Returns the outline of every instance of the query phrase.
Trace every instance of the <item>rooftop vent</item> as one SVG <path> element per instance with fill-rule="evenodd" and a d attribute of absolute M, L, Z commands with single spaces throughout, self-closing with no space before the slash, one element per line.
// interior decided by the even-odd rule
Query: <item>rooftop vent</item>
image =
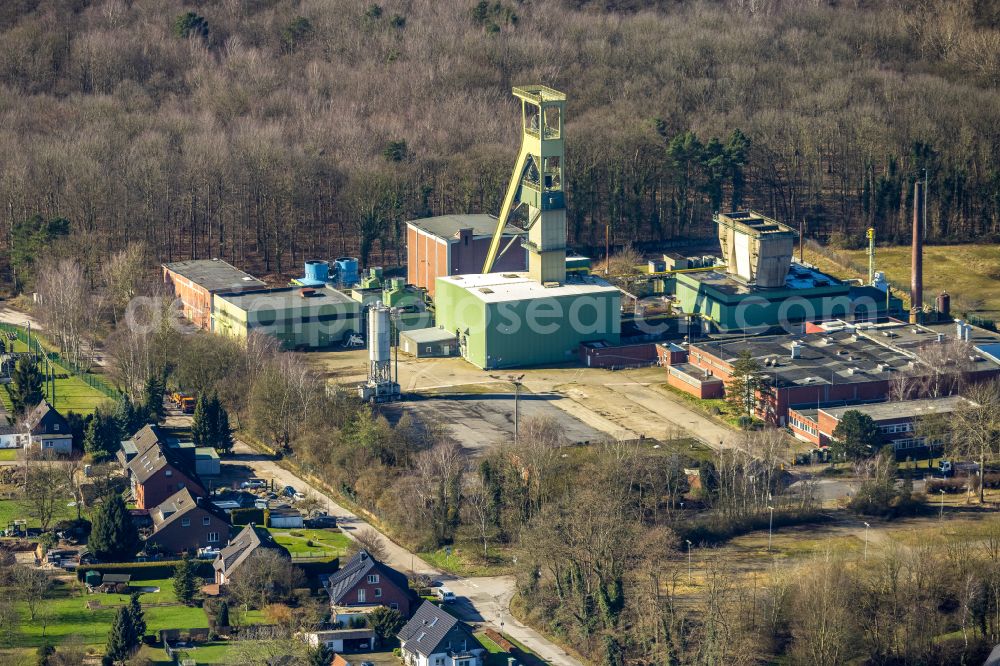
<path fill-rule="evenodd" d="M 554 281 L 543 282 L 543 287 L 546 288 L 552 288 L 559 287 L 561 283 Z"/>
<path fill-rule="evenodd" d="M 484 294 L 494 294 L 493 290 L 487 287 L 483 287 L 479 289 L 480 292 Z"/>
<path fill-rule="evenodd" d="M 309 298 L 315 296 L 316 290 L 312 288 L 301 288 L 300 291 L 300 296 L 303 298 Z"/>

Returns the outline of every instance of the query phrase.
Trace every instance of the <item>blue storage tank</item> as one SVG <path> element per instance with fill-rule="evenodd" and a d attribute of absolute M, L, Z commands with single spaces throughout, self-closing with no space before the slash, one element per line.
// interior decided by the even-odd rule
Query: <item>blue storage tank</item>
<path fill-rule="evenodd" d="M 329 265 L 327 261 L 323 260 L 311 260 L 305 262 L 304 280 L 302 282 L 309 285 L 323 285 L 329 280 Z"/>
<path fill-rule="evenodd" d="M 353 286 L 359 282 L 358 265 L 358 258 L 346 257 L 335 258 L 334 267 L 334 279 L 343 286 Z"/>

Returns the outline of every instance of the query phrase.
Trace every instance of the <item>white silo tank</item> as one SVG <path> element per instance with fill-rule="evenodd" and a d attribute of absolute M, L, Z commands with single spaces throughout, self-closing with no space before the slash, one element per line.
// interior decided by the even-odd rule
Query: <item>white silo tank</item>
<path fill-rule="evenodd" d="M 390 345 L 391 332 L 390 317 L 390 310 L 382 305 L 372 306 L 369 312 L 368 331 L 368 339 L 370 362 L 387 362 L 391 360 Z"/>

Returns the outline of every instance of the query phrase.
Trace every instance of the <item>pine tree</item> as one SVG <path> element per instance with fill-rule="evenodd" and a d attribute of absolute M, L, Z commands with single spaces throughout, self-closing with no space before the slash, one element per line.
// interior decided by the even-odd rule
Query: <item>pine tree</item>
<path fill-rule="evenodd" d="M 216 623 L 218 627 L 228 627 L 230 622 L 229 613 L 229 609 L 227 601 L 223 600 L 219 609 L 218 618 Z"/>
<path fill-rule="evenodd" d="M 108 459 L 112 457 L 121 444 L 121 433 L 117 419 L 103 410 L 98 408 L 93 415 L 88 424 L 84 437 L 84 451 L 93 456 L 95 460 L 100 461 Z"/>
<path fill-rule="evenodd" d="M 748 350 L 744 350 L 733 364 L 733 369 L 730 381 L 726 387 L 726 399 L 737 408 L 746 416 L 753 418 L 757 404 L 757 393 L 763 386 L 760 363 L 752 357 Z"/>
<path fill-rule="evenodd" d="M 233 442 L 232 433 L 229 420 L 228 413 L 217 397 L 213 397 L 213 409 L 215 417 L 213 431 L 213 441 L 212 445 L 218 450 L 225 453 L 230 451 L 233 446 Z"/>
<path fill-rule="evenodd" d="M 869 457 L 874 453 L 880 438 L 880 432 L 878 426 L 871 416 L 858 410 L 848 410 L 843 415 L 840 421 L 832 433 L 833 439 L 832 449 L 836 458 L 856 461 Z"/>
<path fill-rule="evenodd" d="M 105 658 L 116 664 L 123 664 L 128 660 L 138 646 L 139 640 L 135 633 L 135 626 L 129 606 L 127 605 L 119 608 L 109 633 Z"/>
<path fill-rule="evenodd" d="M 128 512 L 122 497 L 117 493 L 105 497 L 95 514 L 92 531 L 89 541 L 89 548 L 100 560 L 116 562 L 129 560 L 140 550 L 141 544 L 137 530 Z"/>
<path fill-rule="evenodd" d="M 139 413 L 131 399 L 128 395 L 123 393 L 116 406 L 114 417 L 118 425 L 120 432 L 125 436 L 131 436 L 140 428 L 144 420 L 143 415 Z"/>
<path fill-rule="evenodd" d="M 142 416 L 147 423 L 159 423 L 164 417 L 163 397 L 165 392 L 165 387 L 163 377 L 156 373 L 152 373 L 147 379 L 144 386 L 143 393 Z"/>
<path fill-rule="evenodd" d="M 140 642 L 145 635 L 147 630 L 147 624 L 145 620 L 144 613 L 139 598 L 139 593 L 133 593 L 130 597 L 128 607 L 133 625 L 133 632 Z"/>
<path fill-rule="evenodd" d="M 11 380 L 11 396 L 12 404 L 16 413 L 23 414 L 42 401 L 43 397 L 42 387 L 43 383 L 43 377 L 38 365 L 34 358 L 25 355 L 17 361 Z"/>
<path fill-rule="evenodd" d="M 191 432 L 193 444 L 198 447 L 202 447 L 211 446 L 212 432 L 210 405 L 203 393 L 197 399 L 193 417 Z"/>
<path fill-rule="evenodd" d="M 194 562 L 186 556 L 175 568 L 173 579 L 174 592 L 177 600 L 184 604 L 190 604 L 193 600 L 196 589 L 196 568 Z"/>

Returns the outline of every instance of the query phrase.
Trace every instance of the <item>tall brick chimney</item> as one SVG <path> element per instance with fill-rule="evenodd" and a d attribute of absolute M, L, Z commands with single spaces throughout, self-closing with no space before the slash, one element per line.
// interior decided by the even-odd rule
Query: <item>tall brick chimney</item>
<path fill-rule="evenodd" d="M 922 266 L 923 234 L 926 214 L 924 190 L 925 186 L 924 181 L 918 180 L 914 185 L 913 223 L 911 271 L 911 306 L 910 323 L 919 323 L 922 317 Z"/>

